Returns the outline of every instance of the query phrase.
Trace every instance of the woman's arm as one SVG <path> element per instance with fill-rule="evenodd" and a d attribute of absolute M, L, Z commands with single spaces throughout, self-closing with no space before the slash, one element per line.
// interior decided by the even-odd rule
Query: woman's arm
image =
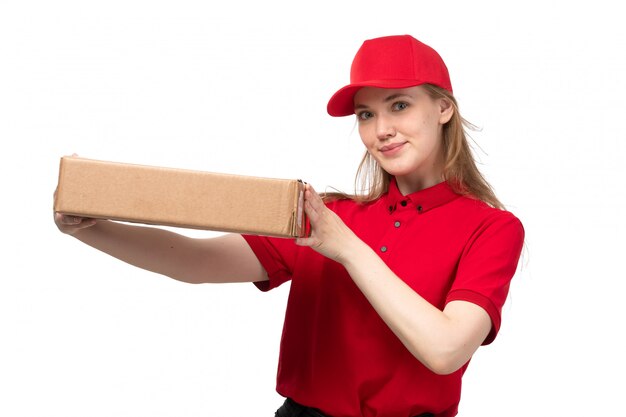
<path fill-rule="evenodd" d="M 436 308 L 414 291 L 394 273 L 389 268 L 371 248 L 362 241 L 341 221 L 337 215 L 326 207 L 312 187 L 308 186 L 305 196 L 305 209 L 313 227 L 311 237 L 298 239 L 297 244 L 311 247 L 322 254 L 344 265 L 349 274 L 383 320 L 411 353 L 426 366 L 434 372 L 440 374 L 448 374 L 457 370 L 465 364 L 485 339 L 491 328 L 491 320 L 485 310 L 474 304 L 463 301 L 451 301 L 443 311 Z"/>
<path fill-rule="evenodd" d="M 200 239 L 192 238 L 154 227 L 138 226 L 103 220 L 97 220 L 54 213 L 55 222 L 60 231 L 72 236 L 86 244 L 132 265 L 182 281 L 190 283 L 227 282 L 248 282 L 263 281 L 268 279 L 265 271 L 241 235 L 231 234 L 209 239 Z"/>
<path fill-rule="evenodd" d="M 486 311 L 477 305 L 466 301 L 452 301 L 441 311 L 425 300 L 396 275 L 388 267 L 368 245 L 355 245 L 352 253 L 347 254 L 343 264 L 354 281 L 381 317 L 411 353 L 435 373 L 448 374 L 457 370 L 467 362 L 485 339 L 491 328 L 491 320 Z"/>

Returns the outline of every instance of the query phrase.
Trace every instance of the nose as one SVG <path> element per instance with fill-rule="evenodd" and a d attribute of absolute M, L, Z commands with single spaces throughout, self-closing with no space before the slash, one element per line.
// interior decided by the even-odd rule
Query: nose
<path fill-rule="evenodd" d="M 382 141 L 394 137 L 396 134 L 396 130 L 392 120 L 388 117 L 378 115 L 377 119 L 376 130 L 377 138 Z"/>

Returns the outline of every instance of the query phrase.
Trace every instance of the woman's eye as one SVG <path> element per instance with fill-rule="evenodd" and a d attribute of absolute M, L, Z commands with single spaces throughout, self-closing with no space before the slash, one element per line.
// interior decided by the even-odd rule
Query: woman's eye
<path fill-rule="evenodd" d="M 372 117 L 372 113 L 368 111 L 363 111 L 359 113 L 358 114 L 358 119 L 361 120 L 366 120 Z"/>
<path fill-rule="evenodd" d="M 393 104 L 393 110 L 399 111 L 397 110 L 403 110 L 407 108 L 408 106 L 408 104 L 404 102 L 397 102 Z"/>

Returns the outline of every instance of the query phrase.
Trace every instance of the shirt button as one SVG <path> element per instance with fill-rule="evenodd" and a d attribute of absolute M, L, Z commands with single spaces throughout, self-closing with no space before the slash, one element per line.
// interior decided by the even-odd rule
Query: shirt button
<path fill-rule="evenodd" d="M 404 207 L 408 206 L 407 205 L 407 201 L 406 200 L 402 200 L 400 204 Z"/>
<path fill-rule="evenodd" d="M 417 205 L 417 208 L 418 212 L 422 212 L 423 208 L 420 204 L 418 207 Z"/>
<path fill-rule="evenodd" d="M 387 251 L 387 247 L 385 246 L 383 246 L 380 248 L 381 252 L 385 252 Z"/>
<path fill-rule="evenodd" d="M 396 228 L 400 227 L 401 223 L 400 221 L 395 221 L 394 225 Z"/>

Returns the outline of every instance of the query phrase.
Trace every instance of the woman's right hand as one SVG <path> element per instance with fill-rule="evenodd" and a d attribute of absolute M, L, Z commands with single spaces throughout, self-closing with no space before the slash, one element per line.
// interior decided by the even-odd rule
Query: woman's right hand
<path fill-rule="evenodd" d="M 73 235 L 79 231 L 86 228 L 93 226 L 97 221 L 96 219 L 64 214 L 56 212 L 54 212 L 54 219 L 55 223 L 60 231 L 64 233 L 69 235 Z"/>
<path fill-rule="evenodd" d="M 54 221 L 56 225 L 61 232 L 69 235 L 73 235 L 77 232 L 81 230 L 92 226 L 96 224 L 97 220 L 93 218 L 82 217 L 80 216 L 68 215 L 56 212 L 53 212 Z M 53 194 L 53 199 L 56 200 L 57 192 L 56 188 Z M 75 153 L 71 156 L 78 156 Z"/>

